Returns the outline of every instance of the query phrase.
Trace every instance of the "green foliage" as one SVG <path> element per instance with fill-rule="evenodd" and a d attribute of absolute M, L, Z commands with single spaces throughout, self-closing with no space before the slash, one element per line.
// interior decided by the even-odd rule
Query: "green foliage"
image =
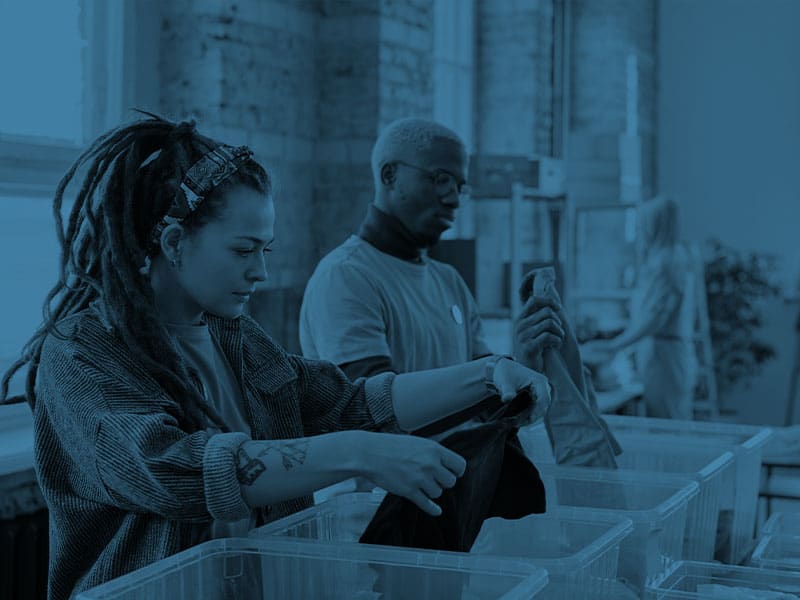
<path fill-rule="evenodd" d="M 779 294 L 780 289 L 769 280 L 776 267 L 776 260 L 774 256 L 751 252 L 745 253 L 724 245 L 718 239 L 710 239 L 711 255 L 705 265 L 705 278 L 710 326 L 717 383 L 720 394 L 740 383 L 749 384 L 749 380 L 759 373 L 763 364 L 775 355 L 774 348 L 756 337 L 756 332 L 762 325 L 761 303 Z"/>

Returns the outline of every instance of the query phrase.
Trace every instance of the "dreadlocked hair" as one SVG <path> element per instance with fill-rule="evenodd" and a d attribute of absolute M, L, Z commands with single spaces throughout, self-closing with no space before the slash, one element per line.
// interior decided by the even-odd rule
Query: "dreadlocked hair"
<path fill-rule="evenodd" d="M 175 402 L 175 417 L 188 432 L 203 429 L 212 424 L 227 431 L 218 413 L 204 401 L 197 376 L 187 368 L 156 309 L 152 287 L 141 267 L 160 251 L 150 245 L 150 237 L 157 223 L 167 212 L 187 170 L 205 154 L 221 144 L 197 133 L 193 121 L 176 124 L 145 112 L 150 117 L 112 130 L 98 138 L 77 160 L 60 182 L 55 193 L 53 209 L 61 252 L 58 281 L 46 296 L 43 308 L 43 321 L 23 349 L 21 356 L 4 375 L 0 384 L 0 403 L 8 400 L 9 381 L 20 368 L 29 365 L 24 395 L 32 409 L 35 404 L 34 392 L 37 371 L 45 338 L 51 334 L 65 340 L 65 335 L 58 330 L 58 322 L 98 301 L 105 316 L 132 353 Z M 249 158 L 236 172 L 213 191 L 181 224 L 188 234 L 214 219 L 224 206 L 224 193 L 233 186 L 245 185 L 265 195 L 271 192 L 271 183 L 265 169 Z M 79 171 L 85 171 L 65 229 L 62 209 L 64 192 Z"/>

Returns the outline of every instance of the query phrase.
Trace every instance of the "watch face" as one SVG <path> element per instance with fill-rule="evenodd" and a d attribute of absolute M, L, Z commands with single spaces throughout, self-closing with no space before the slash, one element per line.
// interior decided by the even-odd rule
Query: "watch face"
<path fill-rule="evenodd" d="M 463 324 L 463 316 L 461 311 L 458 306 L 454 304 L 451 307 L 451 314 L 455 322 L 460 325 Z"/>

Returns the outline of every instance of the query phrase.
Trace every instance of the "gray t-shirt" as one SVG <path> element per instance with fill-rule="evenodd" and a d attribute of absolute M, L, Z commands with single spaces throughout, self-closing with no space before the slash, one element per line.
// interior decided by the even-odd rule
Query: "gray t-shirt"
<path fill-rule="evenodd" d="M 227 359 L 212 337 L 206 324 L 188 325 L 168 324 L 168 329 L 175 339 L 179 350 L 189 366 L 196 370 L 203 385 L 207 402 L 218 412 L 230 430 L 250 434 L 250 426 L 246 417 L 240 385 Z"/>
<path fill-rule="evenodd" d="M 300 314 L 300 340 L 304 356 L 343 364 L 375 356 L 389 356 L 396 371 L 405 372 L 444 367 L 465 362 L 492 353 L 485 342 L 476 303 L 464 281 L 453 267 L 424 256 L 421 264 L 412 263 L 382 252 L 358 236 L 352 236 L 323 259 L 317 267 L 306 288 Z"/>
<path fill-rule="evenodd" d="M 252 434 L 245 412 L 245 407 L 239 382 L 230 364 L 221 349 L 212 337 L 206 324 L 193 325 L 175 324 L 167 324 L 168 329 L 174 339 L 183 358 L 198 374 L 204 389 L 206 401 L 214 408 L 231 431 Z M 214 521 L 211 528 L 212 538 L 245 536 L 255 523 L 252 516 L 235 522 Z M 211 428 L 212 433 L 219 433 L 219 429 Z"/>

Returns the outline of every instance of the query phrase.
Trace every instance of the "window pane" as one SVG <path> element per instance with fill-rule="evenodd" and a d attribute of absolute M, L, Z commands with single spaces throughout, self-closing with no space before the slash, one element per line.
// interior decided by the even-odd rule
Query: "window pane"
<path fill-rule="evenodd" d="M 29 135 L 80 142 L 82 130 L 81 110 L 83 72 L 81 64 L 81 51 L 84 45 L 80 29 L 80 13 L 79 0 L 0 0 L 0 71 L 3 83 L 0 98 L 0 134 Z"/>
<path fill-rule="evenodd" d="M 0 246 L 0 279 L 3 283 L 3 293 L 0 302 L 0 329 L 3 333 L 0 337 L 0 370 L 4 371 L 6 367 L 18 357 L 21 349 L 41 321 L 41 310 L 45 296 L 56 281 L 59 256 L 59 249 L 53 217 L 51 213 L 52 198 L 30 197 L 21 198 L 0 196 Z"/>

